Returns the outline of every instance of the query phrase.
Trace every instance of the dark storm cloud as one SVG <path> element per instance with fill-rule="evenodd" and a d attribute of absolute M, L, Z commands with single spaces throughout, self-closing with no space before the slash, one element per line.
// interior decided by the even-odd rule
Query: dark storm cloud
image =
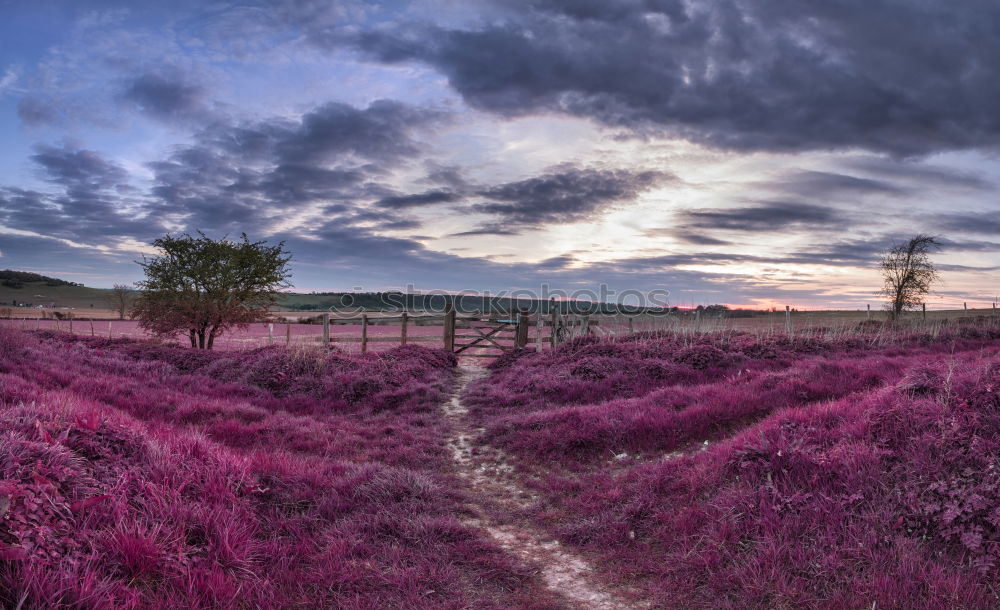
<path fill-rule="evenodd" d="M 657 229 L 644 232 L 645 235 L 654 237 L 663 236 L 671 237 L 675 240 L 687 244 L 703 246 L 716 246 L 731 245 L 732 242 L 714 237 L 698 231 L 692 230 L 667 228 L 669 229 Z"/>
<path fill-rule="evenodd" d="M 679 224 L 688 232 L 692 229 L 760 232 L 785 230 L 791 227 L 803 227 L 832 225 L 842 221 L 841 215 L 832 208 L 811 204 L 775 201 L 755 206 L 724 209 L 695 209 L 678 212 L 675 216 Z"/>
<path fill-rule="evenodd" d="M 996 184 L 972 171 L 909 161 L 901 161 L 867 156 L 850 158 L 840 161 L 840 165 L 851 170 L 866 172 L 884 178 L 892 178 L 901 180 L 911 184 L 919 184 L 921 189 L 938 188 L 978 191 L 990 191 L 996 189 Z"/>
<path fill-rule="evenodd" d="M 472 206 L 478 212 L 499 216 L 512 223 L 529 226 L 559 222 L 574 222 L 586 219 L 615 203 L 629 200 L 673 177 L 663 172 L 651 171 L 634 172 L 626 170 L 613 170 L 567 167 L 528 179 L 498 185 L 479 191 L 478 195 L 488 201 Z"/>
<path fill-rule="evenodd" d="M 769 184 L 771 187 L 806 198 L 815 199 L 832 199 L 842 196 L 855 197 L 872 195 L 897 197 L 910 193 L 908 189 L 888 181 L 832 172 L 814 171 L 796 171 L 788 174 L 776 181 Z"/>
<path fill-rule="evenodd" d="M 383 222 L 377 225 L 379 230 L 409 230 L 421 228 L 424 224 L 419 221 L 406 219 L 400 219 L 396 220 L 392 220 Z"/>
<path fill-rule="evenodd" d="M 1000 213 L 992 212 L 973 213 L 969 212 L 961 212 L 957 213 L 939 214 L 929 218 L 939 230 L 981 235 L 991 235 L 1000 236 Z"/>
<path fill-rule="evenodd" d="M 67 147 L 58 148 L 45 145 L 35 146 L 36 153 L 30 157 L 41 169 L 46 180 L 73 190 L 97 191 L 110 188 L 127 180 L 127 173 L 118 165 L 108 161 L 94 151 Z"/>
<path fill-rule="evenodd" d="M 471 187 L 469 180 L 464 176 L 461 168 L 456 166 L 445 166 L 432 162 L 426 163 L 427 169 L 427 175 L 423 178 L 423 182 L 450 190 L 460 192 L 468 191 Z"/>
<path fill-rule="evenodd" d="M 142 197 L 137 197 L 128 182 L 128 174 L 123 168 L 93 151 L 71 147 L 38 146 L 31 158 L 43 179 L 58 188 L 55 192 L 41 192 L 13 187 L 0 187 L 0 223 L 7 227 L 65 239 L 84 241 L 117 237 L 130 237 L 145 238 L 159 230 L 159 223 L 149 214 L 153 208 L 142 208 L 146 203 Z"/>
<path fill-rule="evenodd" d="M 941 245 L 942 249 L 951 252 L 1000 252 L 1000 243 L 989 241 L 961 240 L 956 240 L 945 237 L 938 237 L 937 240 Z"/>
<path fill-rule="evenodd" d="M 496 236 L 512 236 L 522 233 L 518 230 L 503 226 L 492 224 L 486 224 L 475 229 L 449 234 L 448 237 L 466 237 L 485 236 L 489 235 Z"/>
<path fill-rule="evenodd" d="M 797 0 L 735 0 L 689 4 L 672 0 L 631 0 L 623 2 L 541 0 L 530 3 L 494 0 L 507 15 L 466 28 L 414 23 L 344 31 L 312 39 L 323 45 L 349 44 L 381 62 L 421 61 L 438 69 L 471 106 L 506 115 L 553 111 L 588 117 L 603 123 L 643 131 L 664 129 L 675 135 L 719 148 L 751 150 L 865 149 L 900 156 L 923 155 L 944 150 L 994 146 L 1000 143 L 1000 115 L 994 110 L 1000 87 L 994 68 L 1000 49 L 995 23 L 1000 22 L 1000 5 L 992 0 L 972 0 L 960 4 L 859 0 L 804 2 Z"/>
<path fill-rule="evenodd" d="M 209 125 L 196 135 L 194 144 L 174 152 L 167 160 L 149 164 L 155 175 L 153 193 L 194 226 L 230 228 L 258 223 L 266 226 L 275 211 L 299 209 L 313 202 L 323 205 L 325 215 L 337 215 L 343 223 L 367 220 L 354 217 L 357 202 L 384 198 L 390 190 L 377 182 L 383 174 L 420 154 L 423 146 L 414 138 L 415 132 L 444 118 L 441 113 L 384 100 L 374 102 L 364 109 L 340 103 L 327 103 L 307 113 L 298 121 L 278 119 L 235 125 L 220 122 Z M 382 215 L 379 222 L 405 222 L 409 219 Z"/>
<path fill-rule="evenodd" d="M 380 230 L 416 229 L 420 223 L 390 210 L 369 209 L 365 203 L 385 197 L 391 190 L 378 182 L 390 171 L 401 166 L 423 150 L 413 134 L 442 118 L 441 113 L 419 109 L 395 102 L 377 101 L 362 109 L 338 103 L 322 105 L 297 120 L 271 119 L 235 125 L 215 118 L 194 135 L 190 143 L 171 152 L 166 158 L 147 164 L 154 176 L 149 192 L 139 192 L 130 184 L 127 170 L 93 151 L 72 147 L 38 146 L 31 158 L 41 178 L 53 186 L 52 193 L 0 186 L 0 222 L 8 227 L 86 243 L 108 243 L 109 239 L 128 237 L 147 242 L 171 225 L 220 233 L 247 230 L 265 231 L 288 214 L 309 213 L 320 216 L 320 222 L 334 221 L 345 228 L 363 225 Z"/>
<path fill-rule="evenodd" d="M 377 100 L 364 109 L 341 103 L 328 103 L 303 116 L 300 126 L 277 143 L 276 150 L 287 162 L 321 163 L 343 154 L 352 153 L 377 163 L 397 163 L 405 157 L 418 154 L 421 148 L 410 137 L 414 128 L 445 119 L 445 115 L 437 111 L 414 107 L 393 100 Z"/>
<path fill-rule="evenodd" d="M 169 71 L 161 73 L 147 72 L 134 76 L 125 83 L 121 95 L 123 99 L 133 104 L 141 111 L 156 118 L 164 120 L 181 120 L 194 119 L 205 111 L 204 107 L 206 92 L 203 87 L 187 82 L 179 73 Z"/>
<path fill-rule="evenodd" d="M 450 191 L 438 190 L 416 194 L 408 195 L 394 195 L 385 197 L 377 201 L 376 205 L 380 207 L 396 209 L 418 207 L 455 202 L 461 197 L 456 193 Z"/>

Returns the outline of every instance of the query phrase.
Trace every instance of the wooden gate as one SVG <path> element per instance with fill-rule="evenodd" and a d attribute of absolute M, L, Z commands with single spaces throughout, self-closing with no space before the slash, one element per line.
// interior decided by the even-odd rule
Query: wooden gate
<path fill-rule="evenodd" d="M 524 348 L 528 342 L 529 316 L 523 312 L 512 315 L 464 314 L 460 316 L 451 308 L 445 315 L 444 348 L 460 356 L 493 358 L 505 352 Z"/>

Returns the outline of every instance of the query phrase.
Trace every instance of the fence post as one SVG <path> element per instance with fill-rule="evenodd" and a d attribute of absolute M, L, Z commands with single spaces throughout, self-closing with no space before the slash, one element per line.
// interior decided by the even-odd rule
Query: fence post
<path fill-rule="evenodd" d="M 582 319 L 580 334 L 582 336 L 588 335 L 590 332 L 590 324 L 589 326 L 590 319 L 590 315 L 584 315 Z"/>
<path fill-rule="evenodd" d="M 408 339 L 408 313 L 404 311 L 401 315 L 401 346 L 406 346 Z"/>
<path fill-rule="evenodd" d="M 790 306 L 786 305 L 785 316 L 785 321 L 786 333 L 791 334 L 792 330 L 792 325 L 790 313 Z"/>
<path fill-rule="evenodd" d="M 291 334 L 291 326 L 289 322 L 286 322 L 286 347 L 290 346 Z"/>
<path fill-rule="evenodd" d="M 870 320 L 871 316 L 871 313 L 870 304 L 867 304 L 866 307 L 867 308 L 866 315 L 866 320 Z"/>
<path fill-rule="evenodd" d="M 528 320 L 527 315 L 522 311 L 518 312 L 516 331 L 515 346 L 516 349 L 522 349 L 527 345 L 528 339 Z"/>
<path fill-rule="evenodd" d="M 324 313 L 322 317 L 323 327 L 323 332 L 322 341 L 324 347 L 328 347 L 330 342 L 330 313 Z"/>
<path fill-rule="evenodd" d="M 700 332 L 701 324 L 701 309 L 696 309 L 695 312 L 695 320 L 696 332 Z"/>
<path fill-rule="evenodd" d="M 628 324 L 628 333 L 630 334 L 634 334 L 634 317 L 630 316 L 627 318 Z"/>
<path fill-rule="evenodd" d="M 273 340 L 273 323 L 268 323 L 268 343 L 269 345 L 273 345 L 274 341 Z"/>
<path fill-rule="evenodd" d="M 922 317 L 923 321 L 926 321 L 926 303 L 922 303 Z"/>
<path fill-rule="evenodd" d="M 550 311 L 550 317 L 551 331 L 550 338 L 551 348 L 554 349 L 557 347 L 557 313 L 553 307 Z"/>
<path fill-rule="evenodd" d="M 73 318 L 71 317 L 70 316 L 68 325 L 69 327 L 69 332 L 70 334 L 74 334 L 73 327 Z"/>
<path fill-rule="evenodd" d="M 542 337 L 544 330 L 544 320 L 541 312 L 541 308 L 538 306 L 536 313 L 537 317 L 536 326 L 536 351 L 540 352 L 542 349 Z"/>
<path fill-rule="evenodd" d="M 90 323 L 90 328 L 92 338 L 94 335 L 95 337 L 95 331 L 93 321 L 91 318 Z"/>
<path fill-rule="evenodd" d="M 967 315 L 968 310 L 967 306 L 967 302 L 963 302 L 963 315 Z"/>
<path fill-rule="evenodd" d="M 112 337 L 112 323 L 113 322 L 109 321 L 108 330 L 108 339 L 111 339 Z"/>
<path fill-rule="evenodd" d="M 362 314 L 361 319 L 361 353 L 367 353 L 368 335 L 368 318 L 367 314 Z"/>
<path fill-rule="evenodd" d="M 444 329 L 443 336 L 444 350 L 450 352 L 454 352 L 456 313 L 454 308 L 450 302 L 446 306 L 444 320 Z"/>

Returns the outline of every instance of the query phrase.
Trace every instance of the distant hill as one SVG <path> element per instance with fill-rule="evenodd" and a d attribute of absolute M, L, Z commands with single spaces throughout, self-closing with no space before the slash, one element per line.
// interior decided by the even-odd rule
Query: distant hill
<path fill-rule="evenodd" d="M 17 289 L 23 288 L 28 284 L 43 284 L 50 287 L 63 286 L 75 286 L 82 287 L 82 284 L 70 282 L 63 280 L 42 275 L 35 273 L 6 269 L 0 271 L 0 285 L 10 288 Z"/>

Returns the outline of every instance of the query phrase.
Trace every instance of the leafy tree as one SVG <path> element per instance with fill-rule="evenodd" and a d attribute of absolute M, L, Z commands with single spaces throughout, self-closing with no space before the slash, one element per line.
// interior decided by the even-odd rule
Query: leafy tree
<path fill-rule="evenodd" d="M 124 319 L 132 301 L 135 295 L 135 290 L 131 285 L 125 284 L 119 284 L 115 283 L 106 297 L 106 301 L 110 308 L 118 314 L 120 321 Z"/>
<path fill-rule="evenodd" d="M 930 254 L 940 248 L 940 243 L 932 236 L 918 234 L 907 241 L 893 246 L 883 253 L 880 262 L 880 269 L 885 283 L 881 293 L 888 298 L 886 308 L 892 319 L 897 319 L 904 311 L 916 308 L 923 303 L 925 297 L 931 290 L 932 285 L 939 279 L 939 274 L 930 259 Z"/>
<path fill-rule="evenodd" d="M 147 278 L 137 284 L 142 291 L 133 305 L 132 316 L 138 319 L 142 327 L 160 336 L 172 336 L 186 331 L 193 348 L 212 349 L 216 337 L 229 328 L 242 327 L 267 317 L 269 309 L 277 300 L 278 290 L 288 286 L 290 256 L 284 249 L 284 241 L 272 246 L 262 242 L 251 242 L 244 233 L 240 241 L 213 240 L 198 231 L 198 238 L 185 234 L 178 237 L 166 236 L 154 241 L 153 245 L 162 251 L 162 255 L 139 263 Z"/>

